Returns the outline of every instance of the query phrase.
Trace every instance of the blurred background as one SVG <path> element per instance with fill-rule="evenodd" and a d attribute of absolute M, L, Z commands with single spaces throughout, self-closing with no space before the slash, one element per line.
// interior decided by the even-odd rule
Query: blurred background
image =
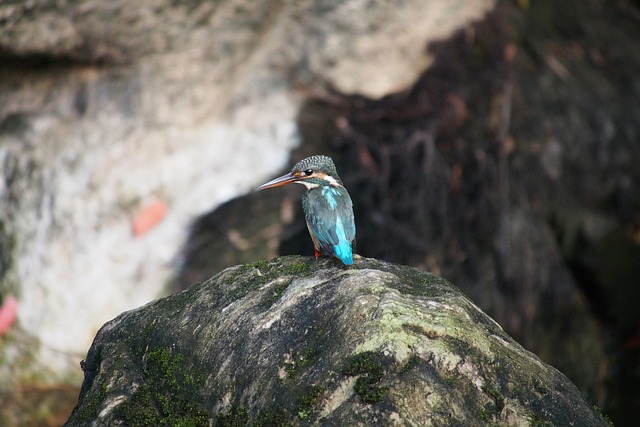
<path fill-rule="evenodd" d="M 313 254 L 299 202 L 300 187 L 257 192 L 254 187 L 288 170 L 298 160 L 310 154 L 331 154 L 355 203 L 358 254 L 415 266 L 442 276 L 458 287 L 525 347 L 567 375 L 616 426 L 633 426 L 640 416 L 640 8 L 638 0 L 531 0 L 281 1 L 59 0 L 0 1 L 0 426 L 54 426 L 63 424 L 76 402 L 82 378 L 81 363 L 99 327 L 119 314 L 211 277 L 228 266 L 285 254 Z"/>

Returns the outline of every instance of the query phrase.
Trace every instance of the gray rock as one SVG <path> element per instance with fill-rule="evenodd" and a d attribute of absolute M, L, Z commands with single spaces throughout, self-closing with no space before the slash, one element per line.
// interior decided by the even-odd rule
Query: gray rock
<path fill-rule="evenodd" d="M 78 404 L 65 426 L 138 425 L 308 425 L 515 425 L 600 426 L 606 424 L 565 376 L 522 348 L 493 321 L 446 280 L 420 270 L 370 259 L 358 259 L 352 267 L 345 267 L 332 260 L 293 256 L 228 268 L 210 280 L 117 317 L 100 329 L 83 365 L 85 377 Z"/>

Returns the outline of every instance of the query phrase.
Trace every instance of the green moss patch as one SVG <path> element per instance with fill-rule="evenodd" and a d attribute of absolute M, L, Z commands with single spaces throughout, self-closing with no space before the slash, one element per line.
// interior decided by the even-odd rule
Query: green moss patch
<path fill-rule="evenodd" d="M 364 402 L 371 403 L 376 403 L 381 401 L 388 395 L 388 387 L 380 385 L 380 382 L 383 378 L 388 367 L 392 365 L 393 359 L 380 353 L 372 352 L 364 352 L 349 358 L 342 371 L 343 374 L 349 376 L 358 376 L 354 389 Z"/>
<path fill-rule="evenodd" d="M 118 418 L 125 420 L 127 425 L 148 426 L 204 427 L 209 425 L 209 417 L 207 412 L 197 407 L 194 391 L 201 389 L 204 376 L 192 372 L 186 365 L 184 356 L 180 354 L 173 354 L 168 348 L 157 348 L 147 352 L 143 371 L 144 380 L 139 389 L 133 396 L 118 409 Z"/>

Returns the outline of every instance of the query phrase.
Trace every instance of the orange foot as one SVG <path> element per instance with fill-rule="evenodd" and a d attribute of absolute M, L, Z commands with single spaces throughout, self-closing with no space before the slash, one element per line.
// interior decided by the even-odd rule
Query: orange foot
<path fill-rule="evenodd" d="M 320 257 L 321 257 L 321 253 L 319 252 L 317 248 L 314 247 L 314 251 L 315 257 L 316 259 Z"/>

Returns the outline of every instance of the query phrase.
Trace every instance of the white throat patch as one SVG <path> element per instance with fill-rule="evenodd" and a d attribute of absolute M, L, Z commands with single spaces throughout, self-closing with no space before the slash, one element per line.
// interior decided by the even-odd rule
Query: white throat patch
<path fill-rule="evenodd" d="M 295 183 L 304 185 L 307 189 L 308 190 L 310 190 L 319 187 L 319 184 L 315 184 L 310 182 L 307 182 L 303 180 L 299 180 L 301 181 L 295 181 Z"/>

